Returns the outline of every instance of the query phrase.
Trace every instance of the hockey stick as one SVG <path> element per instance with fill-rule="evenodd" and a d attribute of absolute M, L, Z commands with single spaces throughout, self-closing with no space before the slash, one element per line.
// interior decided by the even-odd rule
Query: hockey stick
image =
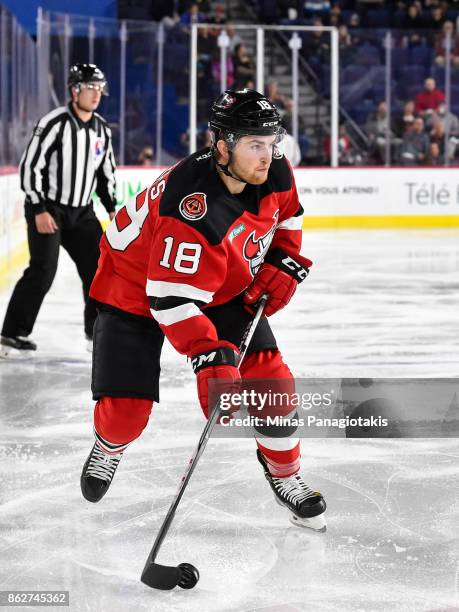
<path fill-rule="evenodd" d="M 194 588 L 199 579 L 199 572 L 194 566 L 188 563 L 182 563 L 177 566 L 167 566 L 155 562 L 156 557 L 173 520 L 175 513 L 193 472 L 206 446 L 215 425 L 221 413 L 220 402 L 217 402 L 205 426 L 193 455 L 180 482 L 176 495 L 162 524 L 147 560 L 141 576 L 141 581 L 149 587 L 164 590 L 170 590 L 177 586 L 186 589 Z M 245 330 L 239 349 L 240 353 L 238 368 L 240 367 L 256 328 L 262 315 L 268 297 L 265 293 L 259 300 L 256 314 Z"/>

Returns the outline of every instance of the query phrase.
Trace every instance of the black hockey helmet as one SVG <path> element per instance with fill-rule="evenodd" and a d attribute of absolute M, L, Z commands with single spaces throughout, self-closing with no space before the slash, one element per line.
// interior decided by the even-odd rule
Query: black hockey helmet
<path fill-rule="evenodd" d="M 72 64 L 67 81 L 69 88 L 74 87 L 79 87 L 81 83 L 100 83 L 102 87 L 102 95 L 108 95 L 108 87 L 106 78 L 104 73 L 94 64 L 81 63 Z"/>
<path fill-rule="evenodd" d="M 285 132 L 281 126 L 281 118 L 275 105 L 264 95 L 254 90 L 248 88 L 240 90 L 225 90 L 213 104 L 209 124 L 209 128 L 212 134 L 214 146 L 219 139 L 225 140 L 227 144 L 236 143 L 239 137 L 246 135 L 277 135 L 280 140 Z"/>

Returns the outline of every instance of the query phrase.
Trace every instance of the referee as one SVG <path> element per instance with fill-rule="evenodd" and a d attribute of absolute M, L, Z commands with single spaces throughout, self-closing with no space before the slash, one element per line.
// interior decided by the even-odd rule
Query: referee
<path fill-rule="evenodd" d="M 74 262 L 82 282 L 85 305 L 84 312 L 84 329 L 87 340 L 92 341 L 93 326 L 96 316 L 95 304 L 89 297 L 89 289 L 97 267 L 102 228 L 93 210 L 92 195 L 95 190 L 111 219 L 115 216 L 115 164 L 110 131 L 107 123 L 96 111 L 103 95 L 108 95 L 106 77 L 96 65 L 79 63 L 71 67 L 68 82 L 71 99 L 67 106 L 58 108 L 45 115 L 37 124 L 20 163 L 21 188 L 25 193 L 25 209 L 30 257 L 29 266 L 15 287 L 6 312 L 0 339 L 0 356 L 5 357 L 12 348 L 24 351 L 36 350 L 36 344 L 26 337 L 31 333 L 44 298 L 50 288 L 56 273 L 60 246 L 64 247 Z"/>

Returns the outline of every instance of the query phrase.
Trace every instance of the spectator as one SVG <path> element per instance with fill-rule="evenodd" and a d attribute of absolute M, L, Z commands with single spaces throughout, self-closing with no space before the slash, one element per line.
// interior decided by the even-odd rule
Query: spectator
<path fill-rule="evenodd" d="M 282 123 L 284 127 L 288 133 L 293 133 L 292 127 L 293 121 L 293 112 L 294 104 L 293 99 L 288 97 L 284 97 L 285 101 L 285 105 L 284 107 L 285 111 L 282 116 Z M 299 134 L 304 133 L 306 127 L 304 119 L 302 115 L 298 112 L 298 130 Z"/>
<path fill-rule="evenodd" d="M 278 4 L 280 12 L 280 20 L 288 20 L 292 21 L 297 20 L 298 16 L 298 4 L 297 0 L 278 0 Z"/>
<path fill-rule="evenodd" d="M 400 27 L 405 30 L 419 30 L 424 28 L 424 24 L 425 22 L 423 18 L 421 8 L 417 4 L 413 3 L 409 7 L 401 22 Z"/>
<path fill-rule="evenodd" d="M 346 126 L 343 124 L 339 126 L 338 149 L 338 160 L 340 165 L 349 166 L 362 164 L 362 158 L 360 154 L 354 151 L 353 147 L 347 132 Z M 331 138 L 329 134 L 324 141 L 324 152 L 329 163 L 331 155 Z"/>
<path fill-rule="evenodd" d="M 180 18 L 180 22 L 179 23 L 183 26 L 188 26 L 194 23 L 201 23 L 205 22 L 205 18 L 203 13 L 199 12 L 199 7 L 197 3 L 193 2 L 190 6 L 188 10 L 183 13 Z M 188 32 L 189 28 L 188 27 L 184 27 L 183 30 Z"/>
<path fill-rule="evenodd" d="M 212 63 L 212 76 L 214 81 L 220 84 L 221 72 L 221 64 L 220 49 L 218 48 L 213 52 Z M 227 53 L 226 60 L 226 71 L 227 75 L 226 88 L 232 87 L 234 83 L 234 70 L 233 59 L 230 53 Z"/>
<path fill-rule="evenodd" d="M 310 59 L 313 55 L 317 61 L 329 63 L 330 59 L 330 36 L 329 32 L 321 30 L 315 30 L 308 33 L 308 36 L 303 41 L 303 54 Z M 320 18 L 316 17 L 313 22 L 313 25 L 317 27 L 323 26 L 323 22 Z"/>
<path fill-rule="evenodd" d="M 359 13 L 353 13 L 349 20 L 348 29 L 351 39 L 353 45 L 359 45 L 362 40 L 361 34 L 358 31 L 361 26 Z"/>
<path fill-rule="evenodd" d="M 443 156 L 442 156 L 440 148 L 437 142 L 431 142 L 429 145 L 429 150 L 427 158 L 427 165 L 432 166 L 439 166 L 444 164 Z"/>
<path fill-rule="evenodd" d="M 446 135 L 445 130 L 445 126 L 443 122 L 438 120 L 433 123 L 432 129 L 430 133 L 430 141 L 438 144 L 442 156 L 445 156 L 445 141 Z M 454 137 L 449 136 L 446 145 L 446 159 L 450 160 L 454 157 L 456 149 L 457 143 L 457 139 L 453 136 Z"/>
<path fill-rule="evenodd" d="M 278 109 L 285 109 L 287 102 L 290 99 L 286 96 L 281 94 L 279 91 L 278 81 L 275 79 L 269 79 L 267 84 L 266 91 L 266 97 L 270 99 L 274 103 Z"/>
<path fill-rule="evenodd" d="M 361 27 L 361 21 L 360 16 L 358 13 L 354 13 L 350 16 L 348 25 L 350 29 L 355 29 Z"/>
<path fill-rule="evenodd" d="M 424 26 L 426 29 L 439 31 L 442 29 L 443 25 L 446 20 L 445 13 L 442 7 L 438 4 L 431 7 L 430 12 L 426 17 L 424 21 Z"/>
<path fill-rule="evenodd" d="M 446 45 L 448 37 L 450 37 L 451 43 L 451 58 L 453 65 L 455 68 L 459 67 L 459 39 L 454 32 L 454 25 L 452 21 L 445 21 L 441 32 L 436 35 L 435 44 L 435 63 L 440 66 L 444 66 L 445 64 Z"/>
<path fill-rule="evenodd" d="M 401 150 L 401 160 L 404 165 L 419 165 L 424 164 L 427 156 L 429 145 L 429 139 L 424 130 L 424 121 L 421 117 L 417 117 L 414 122 L 413 128 L 405 132 L 403 139 Z"/>
<path fill-rule="evenodd" d="M 424 90 L 415 97 L 415 112 L 422 114 L 430 110 L 435 110 L 445 100 L 445 96 L 443 92 L 436 88 L 436 81 L 432 78 L 426 78 L 424 85 Z"/>
<path fill-rule="evenodd" d="M 217 43 L 216 38 L 213 36 L 211 31 L 207 27 L 203 27 L 198 29 L 198 61 L 202 62 L 208 75 L 210 74 L 210 67 L 213 55 L 215 51 L 219 49 Z"/>
<path fill-rule="evenodd" d="M 238 33 L 232 25 L 228 24 L 226 31 L 228 35 L 230 40 L 229 49 L 230 50 L 233 55 L 237 46 L 243 43 L 241 36 Z"/>
<path fill-rule="evenodd" d="M 426 125 L 427 129 L 432 129 L 434 123 L 438 121 L 442 123 L 446 132 L 447 129 L 449 136 L 459 136 L 459 118 L 451 112 L 447 111 L 446 104 L 442 102 L 438 107 L 433 113 L 429 115 L 426 121 Z"/>
<path fill-rule="evenodd" d="M 208 19 L 209 23 L 215 24 L 216 27 L 211 30 L 211 35 L 218 37 L 221 31 L 222 27 L 227 24 L 227 20 L 225 8 L 224 4 L 216 4 L 214 10 L 214 15 Z"/>
<path fill-rule="evenodd" d="M 139 165 L 144 166 L 153 166 L 154 164 L 153 159 L 154 161 L 154 156 L 153 147 L 149 146 L 145 146 L 140 152 L 138 157 L 138 161 Z"/>
<path fill-rule="evenodd" d="M 397 117 L 395 121 L 394 128 L 395 133 L 398 138 L 402 138 L 406 131 L 412 128 L 415 120 L 415 106 L 414 101 L 410 100 L 405 102 L 403 110 L 401 114 Z"/>
<path fill-rule="evenodd" d="M 306 134 L 306 126 L 305 121 L 302 115 L 298 112 L 298 142 L 301 154 L 301 158 L 305 158 L 309 147 L 309 140 Z M 285 111 L 282 117 L 282 123 L 288 134 L 293 134 L 293 110 L 294 104 L 293 99 L 286 97 L 285 100 Z"/>
<path fill-rule="evenodd" d="M 341 10 L 339 3 L 335 3 L 337 4 L 334 4 L 330 11 L 330 14 L 328 18 L 328 25 L 338 27 L 342 25 L 343 25 L 344 21 L 342 17 Z"/>
<path fill-rule="evenodd" d="M 422 40 L 420 32 L 424 27 L 424 20 L 421 13 L 421 8 L 415 4 L 411 4 L 408 9 L 400 25 L 401 29 L 407 31 L 404 41 L 405 46 L 415 46 L 421 44 Z"/>
<path fill-rule="evenodd" d="M 199 12 L 203 14 L 207 21 L 207 16 L 208 16 L 211 10 L 210 0 L 191 0 L 194 2 L 198 5 L 198 8 Z"/>
<path fill-rule="evenodd" d="M 210 11 L 210 5 L 209 0 L 178 0 L 177 6 L 179 15 L 181 15 L 186 12 L 189 11 L 192 5 L 195 4 L 198 6 L 198 12 L 202 13 L 203 15 L 207 15 Z M 153 4 L 157 1 L 154 0 Z M 175 4 L 172 1 L 171 4 Z"/>
<path fill-rule="evenodd" d="M 427 40 L 429 45 L 433 47 L 435 44 L 435 39 L 436 33 L 441 31 L 446 20 L 445 13 L 441 6 L 437 5 L 438 6 L 432 6 L 429 16 L 426 18 L 424 27 L 428 30 Z"/>
<path fill-rule="evenodd" d="M 389 117 L 387 111 L 387 106 L 385 101 L 381 101 L 378 106 L 377 110 L 368 116 L 366 126 L 366 131 L 369 139 L 371 156 L 379 163 L 383 163 L 385 159 L 385 154 L 388 128 L 389 130 L 389 138 L 392 145 L 394 141 L 394 135 L 389 126 Z"/>
<path fill-rule="evenodd" d="M 235 47 L 235 52 L 233 60 L 234 68 L 234 83 L 235 89 L 242 89 L 247 86 L 248 81 L 255 81 L 255 65 L 244 44 L 240 44 Z"/>

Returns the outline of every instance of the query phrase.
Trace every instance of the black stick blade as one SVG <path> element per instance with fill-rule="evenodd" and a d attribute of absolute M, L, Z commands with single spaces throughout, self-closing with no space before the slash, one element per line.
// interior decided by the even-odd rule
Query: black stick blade
<path fill-rule="evenodd" d="M 177 567 L 163 565 L 148 561 L 141 575 L 141 581 L 149 587 L 164 590 L 170 590 L 174 588 L 178 585 L 181 575 L 179 568 Z"/>

